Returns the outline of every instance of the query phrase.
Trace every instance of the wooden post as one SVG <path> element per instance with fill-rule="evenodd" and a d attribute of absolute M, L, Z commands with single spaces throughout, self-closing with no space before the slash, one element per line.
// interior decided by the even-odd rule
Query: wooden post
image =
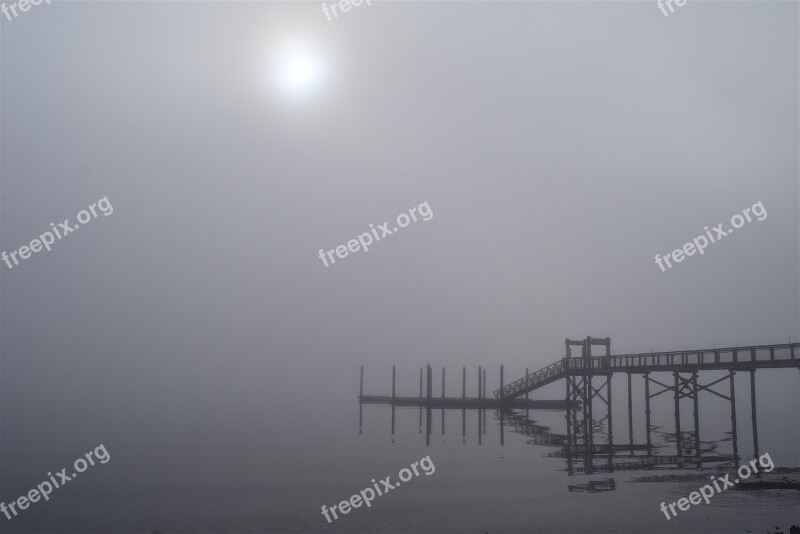
<path fill-rule="evenodd" d="M 359 406 L 359 434 L 363 433 L 362 432 L 363 422 L 363 398 L 364 368 L 363 363 L 360 367 L 360 383 Z"/>
<path fill-rule="evenodd" d="M 571 451 L 572 443 L 572 420 L 573 416 L 572 411 L 570 388 L 571 382 L 571 377 L 568 372 L 565 374 L 566 396 L 566 411 L 567 433 L 567 443 L 568 445 L 567 452 Z M 526 408 L 526 417 L 529 417 L 528 413 Z M 526 376 L 528 371 L 526 367 Z M 577 414 L 575 414 L 575 418 L 577 418 Z M 565 361 L 568 363 L 569 359 Z M 526 398 L 527 400 L 527 393 Z"/>
<path fill-rule="evenodd" d="M 478 385 L 479 387 L 478 392 L 478 399 L 482 398 L 482 368 L 483 367 L 479 366 L 478 379 Z"/>
<path fill-rule="evenodd" d="M 633 428 L 632 405 L 632 376 L 631 372 L 627 372 L 628 384 L 628 412 L 629 434 L 629 441 L 630 447 L 629 456 L 633 456 L 634 449 L 633 434 Z"/>
<path fill-rule="evenodd" d="M 734 379 L 735 373 L 731 368 L 729 371 L 730 394 L 731 414 L 732 439 L 734 459 L 735 463 L 738 463 L 738 454 L 737 431 L 736 411 Z"/>
<path fill-rule="evenodd" d="M 528 405 L 529 397 L 529 391 L 526 391 L 525 395 L 526 403 L 526 418 L 529 418 L 529 409 Z M 529 373 L 529 370 L 526 366 L 526 368 L 525 373 L 526 379 Z"/>
<path fill-rule="evenodd" d="M 647 451 L 648 455 L 651 455 L 651 450 L 652 446 L 651 441 L 651 413 L 650 409 L 649 378 L 649 372 L 644 372 L 645 384 L 645 395 L 646 407 L 645 411 L 646 419 L 646 441 Z"/>
<path fill-rule="evenodd" d="M 504 399 L 503 384 L 503 379 L 504 371 L 502 363 L 500 366 L 500 395 L 499 393 L 500 399 Z"/>
<path fill-rule="evenodd" d="M 585 352 L 586 374 L 584 379 L 586 382 L 585 389 L 587 393 L 586 397 L 588 406 L 587 407 L 588 418 L 586 422 L 587 439 L 587 453 L 591 456 L 593 449 L 593 401 L 594 394 L 592 384 L 592 379 L 593 363 L 591 353 L 592 346 L 591 343 L 591 337 L 587 336 L 585 343 Z"/>
<path fill-rule="evenodd" d="M 679 395 L 679 375 L 677 371 L 673 371 L 674 377 L 674 393 L 675 415 L 676 443 L 678 457 L 682 455 L 681 440 L 680 412 Z"/>
<path fill-rule="evenodd" d="M 422 413 L 423 383 L 423 370 L 424 369 L 420 368 L 419 379 L 420 377 L 419 390 L 420 403 L 419 412 L 419 433 L 422 434 L 422 425 L 423 421 L 422 417 Z"/>
<path fill-rule="evenodd" d="M 486 370 L 484 366 L 483 371 L 483 387 L 482 385 L 484 398 L 486 398 Z M 485 435 L 486 431 L 486 418 L 485 407 L 483 410 L 483 432 Z"/>
<path fill-rule="evenodd" d="M 445 393 L 445 368 L 443 365 L 442 370 L 442 399 L 443 401 L 441 411 L 441 424 L 442 436 L 445 432 L 445 409 L 444 405 Z"/>
<path fill-rule="evenodd" d="M 571 347 L 569 338 L 565 338 L 565 351 L 564 368 L 565 372 L 566 406 L 567 436 L 567 442 L 568 446 L 567 451 L 568 463 L 568 467 L 571 467 L 570 457 L 570 453 L 572 446 L 572 421 L 573 417 L 571 401 L 571 384 L 569 371 L 570 369 Z M 577 413 L 575 413 L 573 418 L 577 419 Z M 526 376 L 528 375 L 528 371 L 526 367 Z M 525 416 L 528 416 L 527 411 Z"/>
<path fill-rule="evenodd" d="M 755 370 L 750 370 L 751 396 L 751 413 L 753 437 L 754 454 L 754 458 L 758 458 L 759 454 L 757 423 L 756 394 L 755 381 Z"/>
<path fill-rule="evenodd" d="M 428 408 L 430 408 L 432 396 L 432 369 L 429 363 L 427 366 L 427 400 Z M 427 426 L 430 427 L 430 422 L 429 420 Z"/>
<path fill-rule="evenodd" d="M 697 385 L 697 370 L 692 373 L 693 398 L 694 402 L 693 409 L 694 422 L 695 442 L 695 448 L 697 456 L 701 456 L 700 448 L 699 425 L 699 411 L 698 402 L 699 393 Z"/>
<path fill-rule="evenodd" d="M 465 401 L 466 397 L 466 366 L 463 366 L 462 371 L 462 401 Z M 465 438 L 466 434 L 465 429 L 465 402 L 462 406 L 462 443 L 465 443 Z"/>
<path fill-rule="evenodd" d="M 609 454 L 609 463 L 611 463 L 611 459 L 614 455 L 613 428 L 612 400 L 611 395 L 611 384 L 613 373 L 608 373 L 606 381 L 607 404 L 608 416 L 608 440 L 610 453 Z"/>
<path fill-rule="evenodd" d="M 396 368 L 393 364 L 392 371 L 392 404 L 396 403 L 395 402 L 395 382 L 396 372 Z"/>
<path fill-rule="evenodd" d="M 607 397 L 608 423 L 608 439 L 610 452 L 609 459 L 609 465 L 611 465 L 611 459 L 614 455 L 613 428 L 613 416 L 611 390 L 611 385 L 613 374 L 611 367 L 610 337 L 605 338 L 606 353 L 604 363 L 607 369 L 606 389 Z"/>

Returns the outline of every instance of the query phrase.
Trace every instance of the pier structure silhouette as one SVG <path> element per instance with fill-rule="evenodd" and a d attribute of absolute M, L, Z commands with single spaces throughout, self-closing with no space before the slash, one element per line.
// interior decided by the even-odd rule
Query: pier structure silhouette
<path fill-rule="evenodd" d="M 487 409 L 494 411 L 501 428 L 500 437 L 502 446 L 506 425 L 514 432 L 528 435 L 532 444 L 559 447 L 559 451 L 551 455 L 566 458 L 569 474 L 607 470 L 644 469 L 667 466 L 701 465 L 708 462 L 739 463 L 735 376 L 738 371 L 748 373 L 750 378 L 749 396 L 754 457 L 759 455 L 755 375 L 757 370 L 775 368 L 800 368 L 800 343 L 789 343 L 611 355 L 611 339 L 588 337 L 579 340 L 565 339 L 565 357 L 543 368 L 504 385 L 502 364 L 500 368 L 500 386 L 491 397 L 486 395 L 486 368 L 478 367 L 478 397 L 466 397 L 466 367 L 462 367 L 462 389 L 460 397 L 445 397 L 445 368 L 442 369 L 441 397 L 433 396 L 433 370 L 427 365 L 426 381 L 420 368 L 419 397 L 397 397 L 395 387 L 396 367 L 392 367 L 392 396 L 364 395 L 363 365 L 361 371 L 359 402 L 361 428 L 364 404 L 387 404 L 392 406 L 392 432 L 394 436 L 395 407 L 420 407 L 420 433 L 423 423 L 423 410 L 427 411 L 426 437 L 429 444 L 432 409 L 442 409 L 442 434 L 444 434 L 444 409 L 462 409 L 462 434 L 465 438 L 466 410 L 478 410 L 479 441 L 485 433 Z M 699 419 L 699 397 L 703 392 L 729 401 L 732 452 L 723 454 L 713 447 L 701 447 Z M 667 434 L 669 446 L 674 442 L 675 454 L 659 454 L 665 447 L 654 444 L 651 420 L 651 399 L 670 392 L 674 405 L 674 432 Z M 614 443 L 612 404 L 612 376 L 618 373 L 627 374 L 628 443 Z M 644 379 L 645 443 L 634 443 L 632 378 L 638 375 Z M 531 409 L 556 409 L 565 411 L 566 434 L 556 434 L 528 418 Z M 564 399 L 531 401 L 530 392 L 560 380 L 565 381 Z M 684 432 L 681 427 L 681 399 L 692 400 L 693 428 Z M 703 371 L 724 371 L 724 376 L 702 383 Z M 599 422 L 594 419 L 596 401 L 606 414 Z M 592 349 L 601 346 L 603 354 L 595 356 Z M 580 348 L 580 356 L 572 356 L 574 347 Z"/>

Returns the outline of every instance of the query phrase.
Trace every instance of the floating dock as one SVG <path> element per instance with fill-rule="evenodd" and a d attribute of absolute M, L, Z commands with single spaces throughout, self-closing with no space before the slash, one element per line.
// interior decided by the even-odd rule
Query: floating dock
<path fill-rule="evenodd" d="M 566 410 L 568 403 L 564 400 L 533 400 L 518 398 L 503 401 L 493 398 L 480 398 L 476 397 L 456 398 L 451 397 L 447 398 L 434 397 L 430 398 L 424 397 L 401 397 L 366 395 L 360 395 L 358 401 L 363 404 L 388 404 L 400 407 L 419 407 L 469 409 L 536 409 L 541 410 L 545 409 Z M 581 407 L 577 401 L 574 407 Z"/>

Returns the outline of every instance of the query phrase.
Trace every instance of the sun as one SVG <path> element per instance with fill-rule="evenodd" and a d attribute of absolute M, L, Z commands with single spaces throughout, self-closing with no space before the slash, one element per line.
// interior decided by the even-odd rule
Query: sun
<path fill-rule="evenodd" d="M 325 77 L 325 66 L 322 56 L 312 45 L 305 43 L 292 42 L 281 46 L 274 57 L 274 77 L 279 89 L 284 96 L 292 98 L 306 97 L 316 92 L 322 87 Z"/>

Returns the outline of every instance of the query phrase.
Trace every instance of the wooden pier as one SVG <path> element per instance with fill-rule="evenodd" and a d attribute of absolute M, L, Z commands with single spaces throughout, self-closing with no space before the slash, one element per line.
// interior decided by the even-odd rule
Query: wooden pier
<path fill-rule="evenodd" d="M 612 355 L 610 338 L 587 338 L 577 340 L 565 339 L 565 357 L 533 373 L 526 372 L 523 378 L 504 385 L 502 364 L 500 368 L 500 388 L 493 392 L 493 399 L 486 395 L 486 368 L 478 367 L 478 397 L 466 397 L 466 366 L 462 370 L 461 397 L 445 397 L 445 368 L 441 375 L 441 397 L 433 396 L 433 370 L 427 365 L 427 381 L 420 368 L 418 397 L 398 397 L 395 393 L 395 367 L 392 368 L 392 396 L 364 395 L 362 365 L 359 404 L 387 404 L 392 406 L 392 431 L 394 435 L 394 407 L 419 407 L 421 428 L 423 407 L 428 413 L 428 428 L 431 409 L 462 409 L 462 436 L 466 409 L 478 410 L 479 444 L 486 427 L 485 409 L 497 410 L 501 428 L 500 439 L 503 444 L 503 427 L 508 423 L 514 432 L 533 436 L 532 443 L 561 447 L 559 455 L 567 458 L 569 472 L 591 472 L 598 469 L 646 469 L 667 464 L 679 465 L 729 461 L 739 463 L 734 375 L 739 371 L 749 374 L 749 397 L 754 457 L 759 456 L 755 374 L 758 369 L 794 368 L 800 370 L 800 343 L 781 343 L 765 345 Z M 712 454 L 701 448 L 699 421 L 699 396 L 702 391 L 730 401 L 732 455 Z M 668 392 L 674 400 L 674 455 L 653 453 L 660 448 L 652 442 L 650 399 Z M 616 373 L 627 374 L 628 444 L 614 444 L 611 378 Z M 644 380 L 645 444 L 634 444 L 632 375 L 641 375 Z M 527 419 L 529 409 L 557 409 L 565 411 L 567 436 L 552 434 Z M 563 400 L 529 400 L 529 394 L 541 387 L 564 379 L 565 393 Z M 691 400 L 694 428 L 689 433 L 691 443 L 684 443 L 680 412 L 682 399 Z M 605 443 L 595 444 L 594 399 L 602 400 L 606 432 L 602 432 Z M 727 371 L 723 376 L 702 384 L 700 373 L 706 371 Z M 592 348 L 599 345 L 605 349 L 603 356 L 592 356 Z M 526 409 L 525 417 L 513 414 L 513 409 Z M 581 348 L 580 357 L 572 357 L 572 347 Z M 572 466 L 572 460 L 582 460 L 583 466 Z M 668 373 L 669 378 L 653 378 L 659 373 Z M 600 458 L 606 466 L 595 465 L 594 460 Z M 713 389 L 722 382 L 723 392 Z M 651 394 L 651 386 L 660 389 Z M 444 416 L 441 429 L 444 435 Z"/>
<path fill-rule="evenodd" d="M 467 409 L 489 409 L 512 408 L 542 410 L 548 409 L 565 410 L 567 405 L 566 400 L 532 400 L 520 398 L 503 401 L 493 398 L 466 397 L 462 398 L 442 398 L 434 397 L 430 399 L 418 397 L 400 397 L 365 395 L 359 395 L 359 402 L 365 404 L 393 404 L 399 407 L 421 407 Z"/>
<path fill-rule="evenodd" d="M 445 397 L 445 367 L 441 373 L 441 397 L 433 396 L 433 372 L 431 366 L 427 365 L 427 387 L 424 396 L 422 391 L 425 384 L 423 377 L 423 370 L 420 368 L 419 397 L 404 397 L 396 396 L 396 367 L 392 366 L 392 392 L 390 396 L 364 395 L 364 366 L 361 365 L 360 390 L 358 400 L 359 404 L 387 404 L 399 407 L 419 407 L 465 409 L 507 409 L 516 408 L 542 410 L 548 409 L 557 410 L 566 410 L 568 406 L 568 401 L 559 399 L 553 400 L 531 400 L 527 398 L 517 398 L 501 399 L 486 396 L 486 368 L 478 367 L 478 397 L 466 397 L 466 366 L 462 370 L 462 397 Z M 580 408 L 580 400 L 572 400 L 572 408 Z M 501 385 L 503 368 L 501 364 Z"/>

